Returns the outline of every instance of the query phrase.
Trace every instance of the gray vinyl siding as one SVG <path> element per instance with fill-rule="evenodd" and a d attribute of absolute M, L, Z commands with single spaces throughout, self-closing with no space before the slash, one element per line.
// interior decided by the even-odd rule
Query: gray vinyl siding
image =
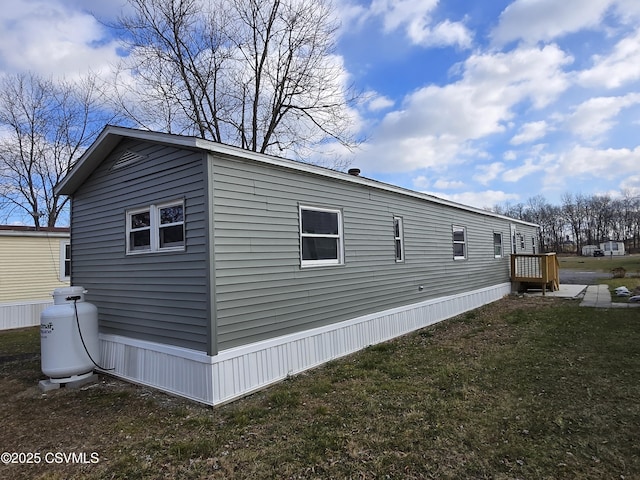
<path fill-rule="evenodd" d="M 509 282 L 510 225 L 515 223 L 517 232 L 525 235 L 525 248 L 517 253 L 531 253 L 531 237 L 537 234 L 537 228 L 506 219 L 350 181 L 258 161 L 130 140 L 119 144 L 72 195 L 72 284 L 88 288 L 87 300 L 98 307 L 101 332 L 194 349 L 213 355 L 219 351 L 400 306 L 498 284 Z M 185 205 L 185 251 L 126 255 L 126 210 L 181 199 Z M 299 205 L 341 210 L 345 265 L 302 268 L 300 264 Z M 453 260 L 453 224 L 466 228 L 466 260 Z M 396 263 L 393 216 L 403 218 L 404 262 Z M 145 159 L 119 169 L 110 168 L 124 149 L 145 155 Z M 501 232 L 503 240 L 503 258 L 494 258 L 493 232 Z"/>
<path fill-rule="evenodd" d="M 208 223 L 204 174 L 204 153 L 130 141 L 121 144 L 101 164 L 74 194 L 72 204 L 72 283 L 86 288 L 89 292 L 85 298 L 98 307 L 100 328 L 102 332 L 206 351 L 210 350 L 209 286 L 208 275 Z M 183 199 L 185 206 L 185 252 L 126 255 L 126 210 L 176 199 Z M 142 154 L 145 159 L 122 168 L 109 170 L 124 149 Z"/>
<path fill-rule="evenodd" d="M 341 321 L 394 307 L 498 284 L 509 281 L 510 221 L 383 190 L 303 172 L 237 159 L 212 157 L 214 190 L 215 301 L 217 324 L 217 348 L 221 350 Z M 299 205 L 342 210 L 345 265 L 301 268 L 298 214 Z M 464 226 L 466 231 L 467 260 L 453 260 L 452 225 Z M 393 216 L 403 217 L 405 262 L 395 262 Z M 493 232 L 503 233 L 503 258 L 494 259 Z M 529 228 L 529 238 L 535 228 L 518 225 L 519 231 Z"/>

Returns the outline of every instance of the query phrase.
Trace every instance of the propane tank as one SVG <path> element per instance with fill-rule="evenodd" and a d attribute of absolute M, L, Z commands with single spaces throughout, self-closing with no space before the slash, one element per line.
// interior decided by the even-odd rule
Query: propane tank
<path fill-rule="evenodd" d="M 55 289 L 53 293 L 54 304 L 46 308 L 40 315 L 41 343 L 41 368 L 43 373 L 49 377 L 52 383 L 65 383 L 91 377 L 95 366 L 94 361 L 99 364 L 98 315 L 97 308 L 92 304 L 84 301 L 84 296 L 86 292 L 83 287 L 74 286 Z"/>

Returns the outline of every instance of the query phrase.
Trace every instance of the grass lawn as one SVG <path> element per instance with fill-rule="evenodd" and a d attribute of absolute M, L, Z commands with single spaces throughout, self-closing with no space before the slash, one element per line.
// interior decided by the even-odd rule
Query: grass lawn
<path fill-rule="evenodd" d="M 628 255 L 616 257 L 598 257 L 576 256 L 559 256 L 558 258 L 561 268 L 590 271 L 610 272 L 613 268 L 622 267 L 627 271 L 627 276 L 633 276 L 640 277 L 640 255 Z"/>
<path fill-rule="evenodd" d="M 615 292 L 616 287 L 626 286 L 629 290 L 633 292 L 635 288 L 640 287 L 640 277 L 627 277 L 625 278 L 617 278 L 605 279 L 599 280 L 599 283 L 605 284 L 609 286 L 609 290 L 611 293 L 613 302 L 628 303 L 629 297 L 618 297 Z"/>
<path fill-rule="evenodd" d="M 623 267 L 626 271 L 625 278 L 616 278 L 602 279 L 597 282 L 608 285 L 612 296 L 612 301 L 624 303 L 628 303 L 628 297 L 617 297 L 614 292 L 615 288 L 622 286 L 626 286 L 631 291 L 640 285 L 640 255 L 628 255 L 619 257 L 593 257 L 571 256 L 559 256 L 560 269 L 606 272 L 611 272 L 614 268 Z"/>
<path fill-rule="evenodd" d="M 595 309 L 578 307 L 576 301 L 538 297 L 510 297 L 458 317 L 333 362 L 228 405 L 213 409 L 104 376 L 99 383 L 80 390 L 63 389 L 43 395 L 36 385 L 41 376 L 38 359 L 20 359 L 0 364 L 0 444 L 5 452 L 80 452 L 99 461 L 85 464 L 45 463 L 26 465 L 0 465 L 0 478 L 23 479 L 103 478 L 118 479 L 155 478 L 307 479 L 312 478 L 557 479 L 640 479 L 640 309 Z M 15 332 L 0 332 L 0 358 L 8 344 L 13 353 L 33 353 L 34 343 L 14 339 L 38 335 L 36 328 Z M 14 351 L 17 344 L 25 345 L 22 352 Z"/>

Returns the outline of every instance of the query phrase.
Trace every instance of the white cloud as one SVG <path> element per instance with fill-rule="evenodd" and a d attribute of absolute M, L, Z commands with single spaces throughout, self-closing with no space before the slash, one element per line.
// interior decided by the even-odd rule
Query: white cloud
<path fill-rule="evenodd" d="M 616 11 L 620 17 L 623 22 L 630 24 L 637 24 L 637 21 L 640 17 L 640 3 L 636 0 L 616 0 Z"/>
<path fill-rule="evenodd" d="M 468 155 L 480 156 L 484 153 L 473 145 L 474 141 L 505 130 L 505 126 L 514 116 L 514 107 L 524 102 L 530 102 L 534 108 L 542 108 L 557 98 L 570 85 L 562 67 L 573 60 L 554 44 L 541 48 L 520 48 L 507 53 L 473 54 L 461 65 L 462 77 L 458 82 L 443 86 L 429 85 L 414 92 L 405 98 L 401 109 L 390 112 L 384 117 L 362 157 L 364 162 L 368 162 L 371 169 L 382 171 L 409 171 L 421 168 L 443 169 L 446 165 L 463 163 Z"/>
<path fill-rule="evenodd" d="M 339 1 L 337 7 L 337 13 L 340 25 L 339 34 L 342 35 L 354 29 L 360 29 L 369 17 L 369 11 L 363 6 L 358 4 L 354 4 L 348 1 Z"/>
<path fill-rule="evenodd" d="M 627 190 L 630 195 L 636 196 L 640 196 L 640 175 L 630 175 L 630 176 L 623 178 L 620 184 L 620 190 Z"/>
<path fill-rule="evenodd" d="M 430 182 L 428 178 L 423 175 L 419 175 L 421 176 L 416 177 L 412 180 L 413 188 L 420 190 L 421 189 L 425 189 L 429 187 L 430 186 Z"/>
<path fill-rule="evenodd" d="M 501 172 L 504 171 L 504 164 L 500 162 L 495 162 L 488 165 L 479 165 L 475 168 L 481 173 L 474 174 L 472 178 L 483 185 L 486 185 L 498 177 Z"/>
<path fill-rule="evenodd" d="M 434 183 L 433 187 L 440 190 L 445 189 L 443 190 L 452 189 L 459 189 L 464 187 L 465 183 L 461 181 L 455 180 L 449 180 L 441 178 Z"/>
<path fill-rule="evenodd" d="M 516 0 L 507 6 L 500 16 L 498 25 L 492 33 L 492 38 L 496 44 L 502 45 L 515 40 L 522 40 L 528 43 L 535 43 L 539 41 L 551 41 L 567 34 L 586 28 L 598 27 L 605 13 L 613 5 L 614 0 Z"/>
<path fill-rule="evenodd" d="M 28 2 L 10 2 L 0 10 L 0 22 L 3 26 L 3 39 L 0 45 L 1 68 L 5 73 L 20 72 L 28 69 L 42 75 L 64 75 L 71 77 L 85 72 L 90 68 L 97 70 L 105 69 L 117 59 L 116 49 L 119 44 L 109 39 L 105 28 L 90 14 L 85 11 L 73 10 L 67 5 L 53 1 L 36 0 Z"/>
<path fill-rule="evenodd" d="M 541 48 L 531 47 L 522 47 L 506 53 L 488 53 L 481 55 L 472 55 L 465 63 L 465 83 L 476 85 L 480 93 L 489 95 L 488 101 L 511 106 L 526 99 L 533 103 L 534 108 L 541 108 L 548 105 L 569 87 L 569 80 L 562 68 L 573 62 L 573 58 L 562 50 L 557 45 L 551 44 Z"/>
<path fill-rule="evenodd" d="M 607 56 L 599 55 L 592 56 L 593 66 L 591 69 L 585 70 L 579 73 L 577 79 L 580 84 L 587 87 L 603 87 L 611 89 L 620 87 L 640 79 L 640 46 L 640 28 L 632 34 L 620 40 L 615 46 L 611 54 Z"/>
<path fill-rule="evenodd" d="M 524 164 L 514 168 L 505 171 L 502 175 L 502 180 L 509 182 L 518 182 L 523 178 L 536 172 L 541 171 L 545 169 L 545 165 L 542 163 L 537 163 L 532 159 L 527 159 Z"/>
<path fill-rule="evenodd" d="M 503 155 L 504 160 L 508 161 L 512 161 L 517 159 L 517 154 L 515 151 L 511 150 L 508 150 L 504 152 Z"/>
<path fill-rule="evenodd" d="M 465 145 L 457 141 L 454 137 L 445 135 L 440 136 L 432 135 L 402 135 L 398 136 L 384 134 L 379 136 L 373 141 L 363 146 L 356 156 L 356 164 L 366 165 L 367 170 L 378 172 L 405 172 L 427 168 L 431 168 L 437 171 L 442 171 L 454 164 L 463 162 L 458 157 L 467 151 Z"/>
<path fill-rule="evenodd" d="M 393 106 L 395 103 L 394 101 L 385 96 L 376 94 L 377 93 L 370 93 L 371 97 L 367 103 L 367 110 L 374 112 L 387 109 Z"/>
<path fill-rule="evenodd" d="M 371 5 L 370 15 L 382 17 L 384 32 L 389 33 L 404 27 L 407 36 L 413 44 L 425 46 L 446 46 L 451 45 L 469 49 L 472 43 L 472 34 L 462 22 L 454 22 L 447 20 L 433 24 L 431 14 L 436 8 L 439 0 L 374 0 Z"/>
<path fill-rule="evenodd" d="M 548 126 L 545 121 L 538 121 L 524 124 L 519 131 L 509 142 L 513 145 L 518 145 L 524 143 L 528 143 L 534 141 L 543 137 L 547 134 Z"/>
<path fill-rule="evenodd" d="M 446 20 L 437 24 L 432 27 L 429 26 L 427 20 L 423 18 L 410 21 L 407 27 L 407 34 L 414 44 L 425 46 L 445 46 L 452 45 L 467 48 L 471 47 L 472 43 L 472 35 L 463 23 Z"/>
<path fill-rule="evenodd" d="M 572 114 L 566 119 L 566 123 L 572 133 L 591 143 L 596 143 L 601 140 L 602 136 L 615 126 L 614 118 L 619 114 L 622 109 L 640 103 L 640 93 L 631 93 L 623 96 L 613 97 L 598 97 L 592 98 L 577 106 Z"/>
<path fill-rule="evenodd" d="M 640 163 L 640 146 L 632 150 L 625 148 L 616 149 L 612 148 L 602 149 L 580 146 L 576 146 L 560 157 L 560 161 L 558 167 L 559 173 L 569 178 L 574 177 L 583 177 L 602 178 L 611 180 L 624 175 L 624 172 L 635 173 Z"/>

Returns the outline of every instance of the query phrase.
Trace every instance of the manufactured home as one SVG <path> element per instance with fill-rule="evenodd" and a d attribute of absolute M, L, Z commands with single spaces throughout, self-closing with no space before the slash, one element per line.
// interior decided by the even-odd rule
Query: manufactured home
<path fill-rule="evenodd" d="M 600 244 L 600 248 L 604 253 L 604 257 L 611 256 L 621 256 L 625 255 L 625 247 L 623 241 L 617 241 L 609 240 Z"/>
<path fill-rule="evenodd" d="M 45 308 L 53 303 L 51 295 L 54 289 L 69 286 L 70 250 L 69 228 L 47 227 L 39 228 L 24 226 L 1 225 L 0 230 L 0 292 L 0 330 L 40 325 L 40 314 Z"/>
<path fill-rule="evenodd" d="M 197 138 L 108 126 L 57 187 L 57 193 L 71 195 L 71 281 L 89 291 L 84 298 L 98 307 L 102 366 L 117 376 L 213 405 L 221 404 L 328 361 L 492 302 L 511 292 L 509 253 L 533 253 L 538 226 L 359 176 L 247 151 Z"/>
<path fill-rule="evenodd" d="M 581 255 L 584 256 L 594 256 L 595 251 L 599 251 L 602 249 L 597 245 L 584 245 L 582 248 Z"/>

